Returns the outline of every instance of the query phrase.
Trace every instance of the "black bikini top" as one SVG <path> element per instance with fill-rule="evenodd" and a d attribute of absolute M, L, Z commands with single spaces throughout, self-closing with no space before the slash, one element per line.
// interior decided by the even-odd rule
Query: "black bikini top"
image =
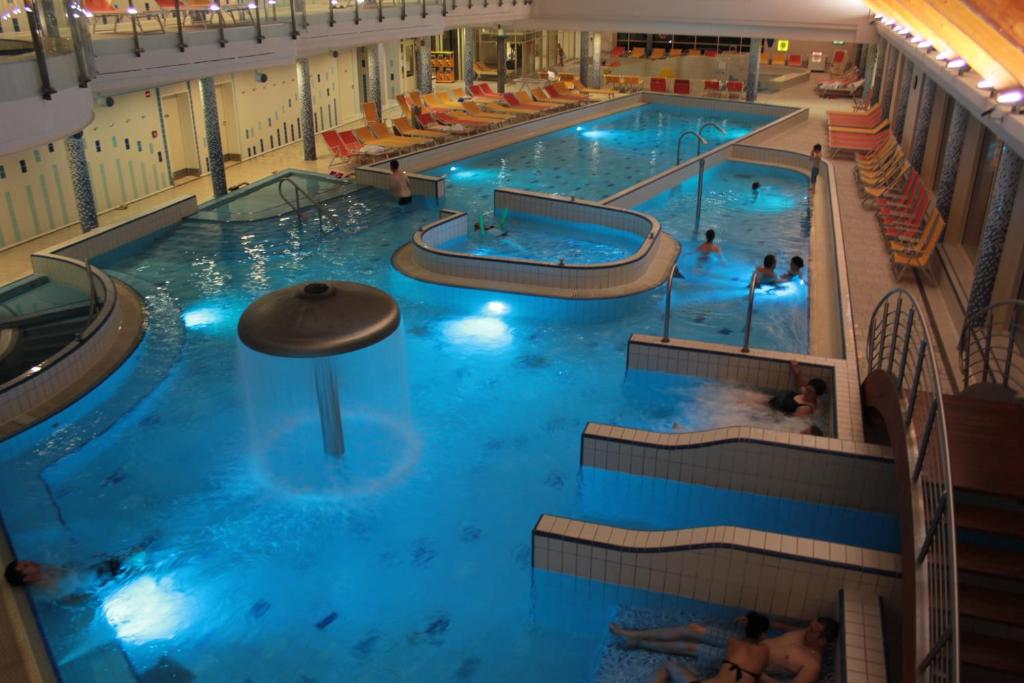
<path fill-rule="evenodd" d="M 739 683 L 742 679 L 743 674 L 751 676 L 755 682 L 760 679 L 760 675 L 761 674 L 746 670 L 729 660 L 723 660 L 723 664 L 728 666 L 730 670 L 735 672 L 735 680 Z"/>

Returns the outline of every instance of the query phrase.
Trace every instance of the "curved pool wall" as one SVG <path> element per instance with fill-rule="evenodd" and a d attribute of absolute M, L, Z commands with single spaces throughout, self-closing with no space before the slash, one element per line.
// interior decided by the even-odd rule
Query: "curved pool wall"
<path fill-rule="evenodd" d="M 418 229 L 410 243 L 394 254 L 393 263 L 404 274 L 434 283 L 560 298 L 593 299 L 627 296 L 659 287 L 669 275 L 679 252 L 678 242 L 663 235 L 658 221 L 645 214 L 585 201 L 573 201 L 566 198 L 516 190 L 497 189 L 494 193 L 495 212 L 508 212 L 526 221 L 533 217 L 600 226 L 639 238 L 640 245 L 636 252 L 620 260 L 603 263 L 570 264 L 463 253 L 443 248 L 451 241 L 468 233 L 471 217 L 462 212 L 445 212 L 444 218 Z"/>

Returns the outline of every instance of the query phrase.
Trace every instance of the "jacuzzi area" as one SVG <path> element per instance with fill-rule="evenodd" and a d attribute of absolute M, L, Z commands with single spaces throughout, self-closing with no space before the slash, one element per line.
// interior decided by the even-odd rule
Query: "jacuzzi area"
<path fill-rule="evenodd" d="M 97 254 L 92 263 L 145 298 L 148 332 L 128 362 L 71 408 L 1 444 L 0 514 L 17 554 L 60 566 L 86 567 L 111 554 L 128 558 L 128 572 L 75 604 L 38 596 L 33 605 L 53 661 L 66 683 L 192 676 L 199 681 L 354 680 L 610 680 L 633 671 L 609 650 L 608 621 L 652 613 L 729 619 L 741 603 L 783 616 L 831 609 L 837 582 L 824 578 L 797 601 L 791 583 L 748 582 L 769 555 L 809 576 L 837 568 L 864 576 L 881 593 L 895 591 L 898 526 L 887 487 L 861 497 L 870 482 L 893 478 L 883 453 L 798 433 L 811 423 L 774 416 L 764 404 L 786 382 L 783 357 L 800 357 L 812 373 L 836 383 L 838 365 L 812 364 L 812 286 L 828 292 L 832 268 L 812 241 L 807 181 L 796 160 L 777 154 L 755 159 L 750 147 L 710 146 L 681 166 L 675 163 L 678 127 L 721 121 L 729 133 L 709 141 L 749 144 L 771 117 L 743 119 L 742 105 L 715 102 L 704 115 L 650 95 L 611 102 L 610 125 L 600 107 L 498 130 L 495 150 L 467 155 L 474 141 L 456 142 L 402 158 L 417 197 L 401 207 L 381 188 L 381 168 L 361 168 L 353 185 L 292 172 L 239 191 L 168 227 Z M 339 380 L 348 448 L 344 460 L 327 457 L 306 387 L 282 392 L 294 367 L 271 361 L 257 368 L 237 336 L 238 319 L 254 299 L 291 284 L 346 279 L 386 290 L 398 303 L 402 320 L 385 347 L 357 350 Z M 769 251 L 778 255 L 780 272 L 792 254 L 809 261 L 804 281 L 757 292 L 749 373 L 735 355 L 743 337 L 751 268 Z M 671 338 L 692 340 L 722 355 L 721 372 L 691 373 L 681 342 L 661 347 L 668 281 L 672 281 Z M 274 198 L 283 177 L 291 177 L 325 206 L 297 217 Z M 698 259 L 694 252 L 707 228 L 715 228 L 726 259 Z M 796 458 L 816 476 L 820 493 L 786 478 Z M 831 402 L 820 425 L 828 435 L 851 438 Z M 713 581 L 716 563 L 735 555 L 746 569 Z M 704 190 L 700 230 L 693 223 L 700 168 Z M 798 457 L 782 450 L 792 436 L 804 450 Z M 639 148 L 653 119 L 656 142 Z M 355 388 L 373 400 L 345 403 Z"/>

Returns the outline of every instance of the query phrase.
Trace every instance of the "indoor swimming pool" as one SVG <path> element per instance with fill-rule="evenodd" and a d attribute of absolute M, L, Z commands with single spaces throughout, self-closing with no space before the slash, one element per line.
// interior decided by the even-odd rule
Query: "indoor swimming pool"
<path fill-rule="evenodd" d="M 691 486 L 687 506 L 657 512 L 670 490 L 640 486 L 628 474 L 578 473 L 580 435 L 587 421 L 641 425 L 651 422 L 711 426 L 744 389 L 685 378 L 657 378 L 674 386 L 670 391 L 645 391 L 649 378 L 623 375 L 629 334 L 661 330 L 662 290 L 614 301 L 562 302 L 429 285 L 397 274 L 388 260 L 418 226 L 437 218 L 436 204 L 420 199 L 400 208 L 381 190 L 359 189 L 330 200 L 331 227 L 274 217 L 242 225 L 191 220 L 135 247 L 108 255 L 97 264 L 132 285 L 146 298 L 150 330 L 134 357 L 92 393 L 66 411 L 3 444 L 0 510 L 19 556 L 82 569 L 109 555 L 127 556 L 129 569 L 119 581 L 94 588 L 86 600 L 36 600 L 41 623 L 65 682 L 126 680 L 126 672 L 219 681 L 337 680 L 341 670 L 348 680 L 582 680 L 592 676 L 606 633 L 582 636 L 556 643 L 541 619 L 530 564 L 531 530 L 541 512 L 583 517 L 604 523 L 655 527 L 735 523 L 782 530 L 808 515 L 817 521 L 799 528 L 815 538 L 888 547 L 896 541 L 896 519 L 733 492 L 721 509 L 696 504 L 710 494 Z M 389 456 L 401 461 L 371 487 L 324 475 L 319 487 L 300 489 L 278 476 L 283 472 L 313 473 L 341 465 L 325 461 L 316 422 L 294 424 L 268 455 L 251 432 L 253 404 L 279 400 L 243 377 L 236 325 L 242 310 L 257 296 L 289 284 L 323 278 L 349 279 L 386 289 L 401 305 L 407 377 L 396 373 L 392 381 L 409 395 L 409 417 L 386 422 L 402 444 Z M 739 340 L 680 316 L 673 335 Z M 797 352 L 789 331 L 764 340 L 766 347 Z M 734 254 L 753 236 L 740 233 L 724 244 Z M 741 331 L 741 317 L 714 323 Z M 710 402 L 684 400 L 686 394 L 718 397 Z M 685 285 L 674 296 L 686 307 Z"/>
<path fill-rule="evenodd" d="M 472 216 L 493 211 L 492 189 L 505 187 L 598 200 L 668 169 L 676 164 L 677 140 L 683 132 L 697 130 L 706 123 L 716 123 L 726 129 L 724 134 L 712 127 L 705 128 L 703 135 L 708 141 L 704 151 L 748 134 L 771 121 L 773 117 L 743 113 L 716 112 L 661 104 L 648 104 L 611 115 L 424 171 L 428 175 L 445 177 L 445 207 L 468 212 Z M 696 155 L 696 141 L 690 136 L 682 142 L 680 158 L 684 161 Z"/>

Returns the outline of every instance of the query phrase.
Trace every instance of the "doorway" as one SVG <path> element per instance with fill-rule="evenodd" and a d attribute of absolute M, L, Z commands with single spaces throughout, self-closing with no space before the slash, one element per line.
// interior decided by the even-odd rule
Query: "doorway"
<path fill-rule="evenodd" d="M 241 144 L 238 133 L 237 116 L 234 99 L 234 92 L 233 81 L 230 80 L 216 84 L 216 97 L 218 110 L 219 126 L 223 154 L 225 162 L 236 162 L 241 161 Z"/>
<path fill-rule="evenodd" d="M 177 180 L 184 177 L 199 177 L 201 173 L 191 106 L 188 91 L 162 96 L 162 103 L 167 146 L 172 179 Z"/>

